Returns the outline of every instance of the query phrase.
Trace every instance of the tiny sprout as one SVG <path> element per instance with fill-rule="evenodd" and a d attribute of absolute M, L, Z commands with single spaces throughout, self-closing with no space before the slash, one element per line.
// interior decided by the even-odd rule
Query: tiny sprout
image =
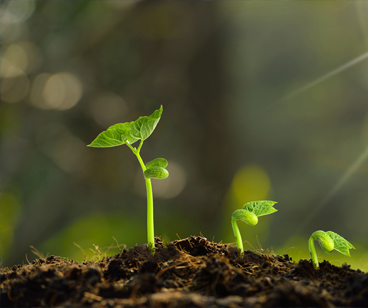
<path fill-rule="evenodd" d="M 237 220 L 241 220 L 246 223 L 252 226 L 256 225 L 258 222 L 258 216 L 261 216 L 271 214 L 277 211 L 273 206 L 277 202 L 271 201 L 255 201 L 244 204 L 243 208 L 235 211 L 232 215 L 231 223 L 233 229 L 237 247 L 240 251 L 239 257 L 243 257 L 244 253 L 243 243 L 239 229 L 237 225 Z"/>
<path fill-rule="evenodd" d="M 314 240 L 317 240 L 325 253 L 331 253 L 334 249 L 343 254 L 350 257 L 349 249 L 356 249 L 352 244 L 336 233 L 329 231 L 325 232 L 320 230 L 314 232 L 311 236 L 309 240 L 309 249 L 314 269 L 319 269 L 319 264 L 314 244 Z"/>
<path fill-rule="evenodd" d="M 166 179 L 170 173 L 165 169 L 168 163 L 164 158 L 157 158 L 145 165 L 140 155 L 140 151 L 144 142 L 152 133 L 156 127 L 161 117 L 163 110 L 162 106 L 151 115 L 141 117 L 135 121 L 116 124 L 99 134 L 95 140 L 88 147 L 105 148 L 118 146 L 126 144 L 136 156 L 141 166 L 146 183 L 147 197 L 147 226 L 148 248 L 152 255 L 155 253 L 154 247 L 154 230 L 153 207 L 153 199 L 151 178 L 158 179 Z M 138 141 L 139 139 L 141 144 L 136 148 L 131 145 Z"/>

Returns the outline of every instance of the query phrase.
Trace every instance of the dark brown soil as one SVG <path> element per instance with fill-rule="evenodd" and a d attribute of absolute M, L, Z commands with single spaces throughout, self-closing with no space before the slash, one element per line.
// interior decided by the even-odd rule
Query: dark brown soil
<path fill-rule="evenodd" d="M 246 250 L 244 258 L 239 258 L 237 249 L 228 245 L 211 242 L 202 237 L 191 237 L 186 239 L 175 241 L 164 247 L 159 239 L 156 239 L 156 253 L 153 257 L 148 251 L 146 245 L 137 246 L 112 257 L 105 258 L 97 262 L 86 262 L 79 264 L 75 261 L 53 256 L 43 259 L 38 259 L 31 264 L 0 269 L 1 281 L 0 287 L 1 307 L 169 307 L 344 307 L 368 307 L 368 274 L 350 269 L 348 265 L 337 267 L 325 261 L 320 264 L 320 269 L 316 272 L 309 260 L 302 260 L 298 263 L 293 262 L 287 255 L 281 256 L 260 255 Z"/>

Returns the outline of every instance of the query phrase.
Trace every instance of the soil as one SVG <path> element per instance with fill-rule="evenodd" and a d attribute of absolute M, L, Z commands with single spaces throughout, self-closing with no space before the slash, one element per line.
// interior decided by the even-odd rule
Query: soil
<path fill-rule="evenodd" d="M 297 263 L 286 255 L 281 256 L 262 254 L 246 251 L 243 258 L 239 258 L 237 249 L 228 245 L 208 241 L 203 237 L 190 237 L 164 245 L 156 237 L 156 252 L 153 257 L 148 251 L 147 245 L 135 246 L 114 256 L 104 258 L 96 262 L 88 261 L 81 264 L 69 259 L 53 256 L 44 259 L 40 258 L 27 265 L 17 265 L 11 268 L 0 269 L 1 279 L 0 289 L 1 299 L 1 307 L 368 307 L 368 275 L 359 270 L 352 270 L 346 263 L 341 267 L 335 266 L 326 261 L 320 263 L 320 270 L 314 270 L 310 260 L 301 260 Z"/>

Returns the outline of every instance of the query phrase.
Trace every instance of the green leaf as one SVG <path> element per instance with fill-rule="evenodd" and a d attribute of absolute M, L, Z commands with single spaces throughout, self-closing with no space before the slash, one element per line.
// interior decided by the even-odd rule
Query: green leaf
<path fill-rule="evenodd" d="M 244 209 L 240 209 L 235 211 L 234 210 L 232 217 L 233 220 L 241 220 L 246 223 L 253 226 L 257 224 L 258 223 L 258 219 L 256 215 L 252 212 Z"/>
<path fill-rule="evenodd" d="M 132 124 L 130 132 L 130 135 L 135 138 L 143 140 L 147 139 L 152 133 L 156 127 L 159 121 L 162 114 L 163 109 L 162 104 L 160 108 L 160 109 L 156 110 L 152 115 L 148 116 L 144 116 L 133 122 L 131 122 Z"/>
<path fill-rule="evenodd" d="M 152 115 L 148 116 L 141 117 L 135 121 L 123 123 L 119 123 L 109 127 L 107 130 L 100 133 L 97 137 L 92 143 L 87 146 L 92 147 L 102 148 L 119 146 L 127 143 L 132 144 L 140 139 L 143 140 L 147 139 L 152 133 L 160 119 L 163 109 L 161 105 L 160 109 L 156 110 Z"/>
<path fill-rule="evenodd" d="M 146 169 L 144 172 L 144 177 L 147 179 L 151 178 L 160 179 L 164 179 L 168 177 L 169 176 L 169 172 L 165 169 L 161 167 L 152 167 L 154 168 Z"/>
<path fill-rule="evenodd" d="M 131 144 L 137 141 L 138 139 L 131 136 L 129 132 L 130 132 L 130 128 L 132 121 L 127 123 L 122 123 L 116 124 L 110 127 L 105 131 L 99 134 L 95 140 L 87 146 L 92 147 L 102 148 L 109 147 L 113 147 L 123 145 L 127 141 Z"/>
<path fill-rule="evenodd" d="M 157 167 L 166 168 L 168 164 L 167 160 L 163 158 L 157 158 L 151 161 L 146 164 L 146 168 L 149 169 L 155 167 Z"/>
<path fill-rule="evenodd" d="M 336 233 L 331 231 L 327 231 L 326 233 L 331 237 L 334 242 L 334 249 L 341 253 L 345 255 L 350 256 L 349 248 L 350 249 L 355 249 L 355 248 L 352 244 Z"/>
<path fill-rule="evenodd" d="M 263 201 L 254 201 L 244 204 L 243 209 L 247 210 L 254 213 L 257 217 L 260 216 L 271 214 L 277 211 L 277 210 L 273 208 L 273 205 L 277 203 L 277 202 L 265 200 Z"/>

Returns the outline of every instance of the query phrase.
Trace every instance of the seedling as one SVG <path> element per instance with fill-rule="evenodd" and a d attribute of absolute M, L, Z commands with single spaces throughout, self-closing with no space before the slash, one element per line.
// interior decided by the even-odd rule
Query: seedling
<path fill-rule="evenodd" d="M 246 223 L 252 226 L 256 225 L 258 222 L 258 217 L 261 216 L 271 214 L 277 211 L 273 206 L 277 202 L 271 201 L 255 201 L 244 204 L 243 208 L 235 211 L 232 215 L 231 222 L 235 237 L 237 247 L 240 251 L 239 257 L 243 257 L 244 253 L 243 243 L 239 229 L 237 225 L 237 220 L 241 220 Z"/>
<path fill-rule="evenodd" d="M 343 254 L 350 257 L 349 249 L 356 249 L 352 244 L 336 233 L 329 231 L 325 232 L 320 230 L 314 232 L 311 236 L 309 240 L 309 249 L 314 268 L 315 270 L 319 269 L 319 264 L 314 244 L 314 240 L 317 240 L 325 253 L 331 253 L 334 249 Z"/>
<path fill-rule="evenodd" d="M 158 179 L 166 179 L 170 173 L 165 169 L 168 163 L 164 158 L 157 158 L 145 165 L 140 155 L 140 151 L 144 142 L 152 133 L 156 127 L 161 117 L 163 109 L 162 106 L 151 115 L 141 117 L 135 121 L 117 124 L 110 126 L 107 130 L 100 133 L 92 143 L 88 145 L 89 147 L 104 148 L 119 146 L 125 144 L 129 147 L 136 156 L 142 169 L 146 184 L 147 198 L 147 226 L 148 248 L 152 255 L 155 253 L 154 247 L 154 230 L 153 207 L 153 199 L 151 178 Z M 140 141 L 138 148 L 133 147 L 132 144 L 138 141 L 139 139 Z"/>

